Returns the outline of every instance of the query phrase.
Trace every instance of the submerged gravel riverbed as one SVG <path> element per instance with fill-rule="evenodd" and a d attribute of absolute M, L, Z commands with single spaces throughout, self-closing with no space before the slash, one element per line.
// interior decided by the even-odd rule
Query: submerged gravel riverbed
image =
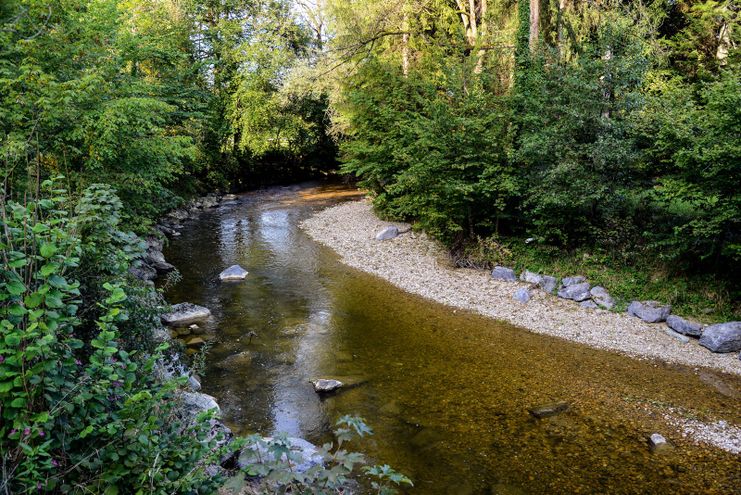
<path fill-rule="evenodd" d="M 424 235 L 410 232 L 388 241 L 375 241 L 375 234 L 384 227 L 390 225 L 404 226 L 377 219 L 369 202 L 365 200 L 342 204 L 326 209 L 302 223 L 302 228 L 315 240 L 328 246 L 339 254 L 343 262 L 353 267 L 376 275 L 407 291 L 453 307 L 473 311 L 486 316 L 506 321 L 534 332 L 551 335 L 600 349 L 615 351 L 638 358 L 657 359 L 667 362 L 696 367 L 705 367 L 741 376 L 741 363 L 737 353 L 715 354 L 700 346 L 694 340 L 686 345 L 664 333 L 665 324 L 647 324 L 632 316 L 601 310 L 583 309 L 578 304 L 535 290 L 529 302 L 522 304 L 512 298 L 517 289 L 529 285 L 522 282 L 506 282 L 493 280 L 485 270 L 455 269 L 445 265 L 446 254 L 438 244 Z"/>

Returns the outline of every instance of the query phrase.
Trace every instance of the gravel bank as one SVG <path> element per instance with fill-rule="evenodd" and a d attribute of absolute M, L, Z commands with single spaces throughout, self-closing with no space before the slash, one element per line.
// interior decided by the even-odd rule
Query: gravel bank
<path fill-rule="evenodd" d="M 423 234 L 407 233 L 389 241 L 375 241 L 375 234 L 385 226 L 396 225 L 403 231 L 407 226 L 379 220 L 372 212 L 369 202 L 364 201 L 346 203 L 323 210 L 303 223 L 302 227 L 311 237 L 335 250 L 346 264 L 378 276 L 407 291 L 453 307 L 469 310 L 516 325 L 537 333 L 547 334 L 587 345 L 594 348 L 616 351 L 633 357 L 653 359 L 695 367 L 705 367 L 736 375 L 741 375 L 741 363 L 737 353 L 714 354 L 698 345 L 695 339 L 686 345 L 664 333 L 665 324 L 648 324 L 628 315 L 599 310 L 582 309 L 578 304 L 535 290 L 529 302 L 522 304 L 512 299 L 516 289 L 529 286 L 520 282 L 505 282 L 493 280 L 486 271 L 450 268 L 440 262 L 447 256 L 440 246 Z"/>

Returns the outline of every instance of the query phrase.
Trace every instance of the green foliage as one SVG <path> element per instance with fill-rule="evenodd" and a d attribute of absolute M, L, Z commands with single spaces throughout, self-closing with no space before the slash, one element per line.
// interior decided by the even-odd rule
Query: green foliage
<path fill-rule="evenodd" d="M 358 467 L 366 476 L 374 493 L 381 495 L 391 495 L 398 493 L 396 487 L 404 486 L 413 487 L 412 481 L 402 474 L 397 472 L 387 465 L 366 465 L 363 454 L 344 450 L 342 446 L 356 438 L 373 434 L 362 418 L 344 415 L 336 423 L 335 436 L 338 444 L 326 444 L 317 450 L 316 457 L 321 458 L 323 462 L 314 464 L 307 469 L 300 471 L 295 468 L 312 460 L 304 458 L 301 453 L 291 449 L 290 440 L 284 435 L 278 435 L 269 439 L 264 438 L 259 435 L 251 435 L 244 439 L 244 446 L 250 462 L 243 470 L 243 475 L 238 479 L 242 481 L 250 480 L 254 489 L 261 493 L 278 493 L 321 494 L 344 493 Z"/>
<path fill-rule="evenodd" d="M 343 144 L 344 171 L 361 176 L 362 184 L 376 193 L 376 205 L 392 217 L 416 219 L 422 227 L 441 239 L 451 242 L 480 228 L 491 228 L 506 211 L 518 187 L 514 174 L 506 158 L 505 108 L 500 100 L 480 88 L 464 88 L 463 75 L 452 71 L 432 80 L 424 80 L 425 74 L 414 74 L 408 78 L 380 61 L 367 64 L 357 77 L 359 81 L 350 85 L 347 96 L 354 137 Z"/>
<path fill-rule="evenodd" d="M 6 493 L 55 492 L 134 493 L 146 486 L 148 493 L 190 493 L 195 490 L 213 491 L 220 481 L 205 474 L 207 459 L 219 459 L 213 439 L 208 439 L 208 416 L 191 423 L 180 417 L 173 397 L 175 384 L 154 383 L 151 370 L 164 347 L 146 355 L 126 343 L 129 293 L 138 292 L 121 274 L 126 270 L 124 254 L 110 251 L 116 240 L 109 238 L 103 246 L 91 246 L 89 242 L 115 232 L 117 201 L 105 188 L 95 187 L 87 191 L 75 218 L 69 218 L 64 190 L 56 189 L 50 180 L 41 184 L 45 192 L 40 199 L 22 204 L 12 201 L 0 205 L 0 245 L 3 255 L 0 276 L 0 396 L 2 420 L 0 424 L 1 492 Z M 96 308 L 94 321 L 84 306 L 80 282 L 74 278 L 96 264 L 112 257 L 118 263 L 99 270 L 113 276 L 97 290 L 98 297 L 84 302 Z M 84 324 L 94 323 L 94 331 L 85 331 Z M 74 227 L 85 233 L 82 240 Z"/>

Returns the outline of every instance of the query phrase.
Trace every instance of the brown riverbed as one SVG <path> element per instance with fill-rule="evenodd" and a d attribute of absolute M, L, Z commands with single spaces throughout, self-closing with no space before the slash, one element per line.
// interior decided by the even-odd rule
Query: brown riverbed
<path fill-rule="evenodd" d="M 239 202 L 206 212 L 186 225 L 181 237 L 172 241 L 165 254 L 181 271 L 183 279 L 166 292 L 170 302 L 190 301 L 211 308 L 214 316 L 204 329 L 212 338 L 203 390 L 217 397 L 226 421 L 237 433 L 286 431 L 314 442 L 331 441 L 331 424 L 342 414 L 361 414 L 376 431 L 370 440 L 354 446 L 378 462 L 390 464 L 409 475 L 416 483 L 411 493 L 511 494 L 532 493 L 735 493 L 741 485 L 740 457 L 711 446 L 699 445 L 684 437 L 664 419 L 669 414 L 741 425 L 740 378 L 721 373 L 634 359 L 528 331 L 411 295 L 378 278 L 342 265 L 332 251 L 311 240 L 297 225 L 322 207 L 359 196 L 354 191 L 339 186 L 303 186 L 273 189 L 241 196 Z M 307 380 L 318 377 L 333 377 L 363 384 L 321 401 Z M 560 400 L 569 404 L 569 411 L 537 421 L 527 409 Z M 217 273 L 236 262 L 251 273 L 243 283 L 221 284 Z M 646 438 L 655 431 L 664 434 L 675 447 L 662 453 L 651 453 Z M 229 357 L 245 351 L 250 355 L 241 362 Z"/>

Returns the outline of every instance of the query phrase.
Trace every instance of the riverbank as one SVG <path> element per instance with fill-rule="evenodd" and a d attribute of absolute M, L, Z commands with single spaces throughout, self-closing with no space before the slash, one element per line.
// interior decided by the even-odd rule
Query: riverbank
<path fill-rule="evenodd" d="M 529 285 L 522 282 L 509 282 L 493 280 L 487 271 L 468 269 L 452 269 L 446 262 L 447 256 L 443 248 L 425 235 L 411 232 L 388 241 L 375 241 L 375 234 L 388 225 L 405 226 L 380 220 L 375 216 L 368 201 L 359 201 L 335 206 L 324 210 L 304 222 L 301 226 L 313 239 L 333 249 L 347 265 L 378 276 L 407 291 L 458 309 L 468 310 L 513 324 L 534 332 L 558 337 L 594 348 L 618 352 L 635 358 L 650 359 L 694 367 L 708 368 L 735 375 L 741 375 L 741 364 L 737 353 L 715 354 L 700 346 L 695 341 L 685 344 L 665 334 L 663 324 L 648 324 L 626 314 L 582 308 L 576 303 L 558 298 L 540 291 L 533 291 L 532 297 L 525 305 L 512 299 L 515 291 Z"/>

